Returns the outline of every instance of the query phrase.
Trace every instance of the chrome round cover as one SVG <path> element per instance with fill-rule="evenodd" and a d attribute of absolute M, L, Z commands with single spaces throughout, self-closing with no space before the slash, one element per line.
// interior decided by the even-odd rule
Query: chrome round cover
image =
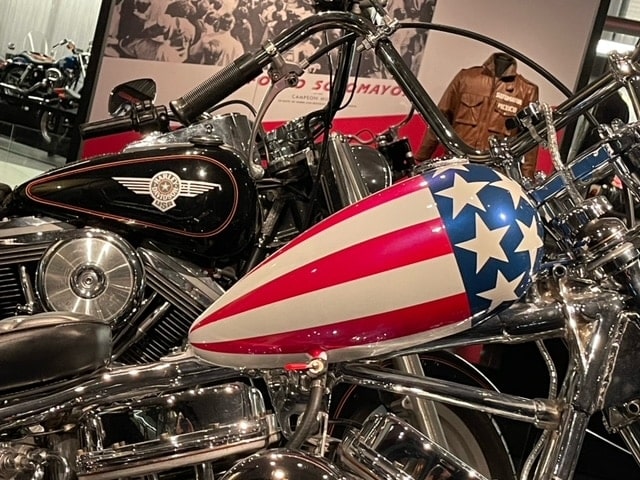
<path fill-rule="evenodd" d="M 365 146 L 351 146 L 358 168 L 370 192 L 374 193 L 391 185 L 393 178 L 391 167 L 385 157 L 377 150 L 371 147 Z"/>
<path fill-rule="evenodd" d="M 483 475 L 425 436 L 406 422 L 391 414 L 383 415 L 374 412 L 366 419 L 360 432 L 350 431 L 339 447 L 338 456 L 339 463 L 348 469 L 354 471 L 359 477 L 371 480 L 391 480 L 408 478 L 440 480 L 488 480 Z"/>
<path fill-rule="evenodd" d="M 38 268 L 36 287 L 38 296 L 48 310 L 81 313 L 106 322 L 111 322 L 130 313 L 140 298 L 144 268 L 135 250 L 124 239 L 110 232 L 86 229 L 77 231 L 53 244 L 44 254 Z"/>
<path fill-rule="evenodd" d="M 343 480 L 354 478 L 344 473 L 335 466 L 320 457 L 313 457 L 302 452 L 283 449 L 269 450 L 260 452 L 238 462 L 223 476 L 221 480 Z"/>

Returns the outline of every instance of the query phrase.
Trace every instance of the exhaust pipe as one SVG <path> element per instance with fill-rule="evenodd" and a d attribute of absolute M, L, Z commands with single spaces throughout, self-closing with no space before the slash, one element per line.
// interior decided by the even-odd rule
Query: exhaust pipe
<path fill-rule="evenodd" d="M 48 81 L 45 79 L 27 88 L 22 88 L 18 86 L 4 82 L 0 82 L 0 88 L 14 92 L 17 96 L 24 97 L 29 97 L 30 94 L 34 92 L 40 88 L 46 88 L 48 85 Z M 30 97 L 33 98 L 41 98 L 39 97 Z M 46 101 L 44 98 L 41 100 Z"/>

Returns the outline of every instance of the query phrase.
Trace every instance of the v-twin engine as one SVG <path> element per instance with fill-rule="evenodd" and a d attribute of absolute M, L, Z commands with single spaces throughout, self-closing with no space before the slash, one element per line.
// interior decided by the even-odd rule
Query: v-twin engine
<path fill-rule="evenodd" d="M 156 361 L 184 344 L 191 322 L 223 293 L 223 289 L 204 271 L 196 266 L 150 248 L 135 248 L 123 238 L 113 232 L 88 228 L 78 229 L 71 225 L 49 218 L 23 217 L 6 220 L 0 224 L 0 319 L 19 314 L 30 314 L 46 311 L 74 312 L 100 319 L 111 326 L 114 341 L 113 359 L 126 364 L 136 364 Z"/>
<path fill-rule="evenodd" d="M 180 354 L 146 365 L 117 367 L 95 373 L 66 385 L 34 388 L 28 391 L 4 394 L 0 412 L 0 431 L 4 443 L 0 443 L 0 478 L 69 480 L 73 478 L 103 480 L 153 475 L 157 478 L 191 478 L 199 474 L 212 478 L 238 459 L 269 446 L 278 440 L 279 434 L 274 415 L 267 412 L 261 391 L 238 379 L 237 372 L 205 365 L 188 355 Z M 199 467 L 209 471 L 198 472 Z"/>

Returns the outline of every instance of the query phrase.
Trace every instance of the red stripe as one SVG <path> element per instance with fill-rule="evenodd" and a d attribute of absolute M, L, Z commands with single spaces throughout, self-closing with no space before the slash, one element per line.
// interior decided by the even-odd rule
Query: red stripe
<path fill-rule="evenodd" d="M 395 184 L 390 187 L 368 197 L 337 212 L 298 236 L 271 256 L 270 259 L 274 258 L 310 237 L 313 236 L 363 212 L 420 190 L 427 186 L 422 176 L 416 176 Z"/>
<path fill-rule="evenodd" d="M 309 353 L 313 348 L 326 351 L 387 341 L 429 331 L 468 319 L 471 315 L 470 308 L 466 294 L 461 294 L 393 311 L 317 327 L 232 341 L 192 343 L 197 348 L 213 352 L 236 354 L 280 354 Z"/>
<path fill-rule="evenodd" d="M 390 270 L 452 253 L 452 248 L 441 219 L 436 219 L 386 234 L 356 245 L 351 246 L 293 270 L 243 295 L 202 320 L 194 329 L 196 329 L 224 318 L 293 297 Z"/>

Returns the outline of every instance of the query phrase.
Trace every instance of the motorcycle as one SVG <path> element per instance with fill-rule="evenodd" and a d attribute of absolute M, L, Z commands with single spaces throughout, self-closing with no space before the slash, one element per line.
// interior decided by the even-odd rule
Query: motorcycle
<path fill-rule="evenodd" d="M 26 50 L 13 55 L 0 66 L 0 91 L 4 102 L 32 111 L 38 116 L 40 132 L 44 141 L 49 144 L 57 137 L 64 137 L 75 122 L 79 102 L 90 56 L 90 52 L 78 48 L 73 40 L 65 38 L 54 45 L 48 54 L 30 50 Z M 70 53 L 58 59 L 54 58 L 58 47 L 66 47 Z"/>
<path fill-rule="evenodd" d="M 302 71 L 281 61 L 279 55 L 320 30 L 337 28 L 349 32 L 338 42 L 347 58 L 362 38 L 375 53 L 454 157 L 416 168 L 412 176 L 340 208 L 252 266 L 201 314 L 189 330 L 189 348 L 147 364 L 131 366 L 106 365 L 110 360 L 111 326 L 89 314 L 42 313 L 1 322 L 2 383 L 0 468 L 4 477 L 108 478 L 193 476 L 239 480 L 254 478 L 572 479 L 591 416 L 602 413 L 608 433 L 618 434 L 638 462 L 638 394 L 636 359 L 639 257 L 637 227 L 607 213 L 610 207 L 604 196 L 585 197 L 583 187 L 615 173 L 636 197 L 640 192 L 637 165 L 640 127 L 637 123 L 602 125 L 600 142 L 565 165 L 560 156 L 555 132 L 622 87 L 633 97 L 637 55 L 612 55 L 611 71 L 552 110 L 543 103 L 530 105 L 517 119 L 523 131 L 513 138 L 494 141 L 490 152 L 476 152 L 461 141 L 388 39 L 395 29 L 406 26 L 394 21 L 375 0 L 366 3 L 320 2 L 332 10 L 306 18 L 254 52 L 248 53 L 170 105 L 175 116 L 188 124 L 270 66 L 275 88 L 294 83 Z M 535 343 L 550 373 L 547 397 L 528 398 L 497 390 L 483 373 L 450 352 L 452 348 L 469 345 Z M 535 427 L 540 433 L 522 464 L 516 464 L 496 420 L 506 419 Z M 557 172 L 536 184 L 519 175 L 519 159 L 545 139 Z M 139 104 L 130 117 L 101 122 L 91 128 L 104 132 L 148 125 L 164 110 Z M 176 145 L 155 143 L 125 153 L 127 175 L 136 175 L 135 162 L 153 163 Z M 17 196 L 61 207 L 55 188 L 44 189 L 36 182 Z M 561 339 L 569 356 L 562 376 L 545 346 L 551 339 Z M 197 129 L 185 137 L 191 150 L 223 144 Z M 73 167 L 57 174 L 99 192 L 102 187 L 95 177 L 79 178 Z M 223 164 L 242 164 L 248 178 L 257 167 L 215 151 Z M 87 189 L 71 196 L 80 215 L 89 206 Z M 66 282 L 81 293 L 93 293 L 94 271 L 87 281 Z M 92 248 L 94 236 L 88 236 L 66 261 Z M 301 163 L 295 155 L 287 157 L 287 174 Z M 255 122 L 246 138 L 254 145 L 258 128 Z M 149 196 L 148 179 L 135 187 Z M 106 167 L 97 159 L 87 175 Z M 120 197 L 112 198 L 113 207 L 126 208 Z M 162 185 L 171 186 L 166 166 Z M 170 237 L 157 241 L 179 247 Z"/>
<path fill-rule="evenodd" d="M 71 312 L 93 316 L 110 325 L 114 337 L 112 360 L 127 364 L 152 363 L 185 344 L 189 325 L 234 282 L 267 256 L 323 217 L 391 183 L 391 169 L 375 148 L 350 146 L 340 134 L 330 134 L 324 143 L 308 138 L 305 128 L 315 128 L 321 134 L 322 117 L 299 118 L 268 133 L 257 133 L 251 118 L 239 113 L 212 114 L 179 130 L 171 129 L 166 108 L 153 106 L 156 85 L 147 78 L 118 85 L 112 92 L 109 108 L 115 118 L 83 127 L 83 136 L 102 135 L 116 128 L 137 128 L 146 137 L 127 146 L 122 153 L 85 160 L 48 171 L 4 194 L 0 227 L 0 250 L 6 282 L 1 286 L 0 317 L 43 312 Z M 260 149 L 251 150 L 249 139 L 264 135 Z M 269 156 L 269 166 L 264 168 L 262 156 Z"/>
<path fill-rule="evenodd" d="M 82 50 L 77 47 L 74 41 L 65 38 L 54 45 L 49 53 L 44 53 L 26 50 L 12 55 L 6 62 L 0 74 L 0 85 L 6 99 L 17 99 L 39 94 L 46 97 L 51 88 L 66 88 L 79 95 L 83 84 L 90 53 Z M 71 52 L 59 59 L 54 58 L 58 47 L 65 47 Z"/>
<path fill-rule="evenodd" d="M 46 143 L 50 143 L 69 134 L 71 128 L 76 124 L 77 113 L 86 76 L 87 69 L 90 59 L 90 52 L 78 48 L 73 40 L 65 39 L 56 45 L 65 46 L 71 53 L 56 61 L 56 71 L 61 74 L 57 79 L 52 73 L 46 74 L 47 81 L 48 95 L 37 101 L 41 105 L 40 126 L 41 136 Z"/>

